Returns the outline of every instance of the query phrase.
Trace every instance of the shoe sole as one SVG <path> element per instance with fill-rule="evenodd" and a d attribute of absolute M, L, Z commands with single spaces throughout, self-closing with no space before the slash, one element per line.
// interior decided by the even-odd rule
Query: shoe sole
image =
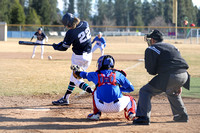
<path fill-rule="evenodd" d="M 95 121 L 99 121 L 99 119 L 97 120 L 98 119 L 94 119 L 86 118 L 89 120 Z"/>
<path fill-rule="evenodd" d="M 70 104 L 60 104 L 52 103 L 53 105 L 60 106 L 68 106 Z"/>
<path fill-rule="evenodd" d="M 137 123 L 133 122 L 133 125 L 150 125 L 150 123 Z"/>
<path fill-rule="evenodd" d="M 178 121 L 174 121 L 177 122 L 188 122 L 188 120 L 176 120 Z"/>

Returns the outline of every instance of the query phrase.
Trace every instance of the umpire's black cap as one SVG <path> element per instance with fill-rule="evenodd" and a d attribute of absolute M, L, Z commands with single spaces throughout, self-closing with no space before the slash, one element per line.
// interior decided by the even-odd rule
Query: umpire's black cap
<path fill-rule="evenodd" d="M 152 38 L 157 41 L 160 42 L 164 41 L 163 40 L 163 34 L 158 30 L 156 29 L 154 30 L 145 36 L 147 36 L 147 38 Z"/>

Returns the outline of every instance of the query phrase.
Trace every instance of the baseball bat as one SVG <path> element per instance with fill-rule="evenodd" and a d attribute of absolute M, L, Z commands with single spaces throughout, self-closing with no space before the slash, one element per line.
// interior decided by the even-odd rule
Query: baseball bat
<path fill-rule="evenodd" d="M 19 44 L 22 45 L 42 45 L 49 46 L 53 46 L 53 44 L 42 44 L 34 42 L 24 41 L 19 41 Z"/>

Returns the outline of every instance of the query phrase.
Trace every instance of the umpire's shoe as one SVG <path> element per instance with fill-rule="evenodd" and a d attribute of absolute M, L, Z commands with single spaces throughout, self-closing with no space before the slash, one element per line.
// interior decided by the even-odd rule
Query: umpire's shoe
<path fill-rule="evenodd" d="M 56 101 L 53 101 L 52 104 L 55 105 L 61 105 L 59 106 L 69 105 L 69 100 L 67 99 L 62 98 Z"/>
<path fill-rule="evenodd" d="M 173 119 L 175 122 L 188 122 L 188 116 L 189 115 L 185 114 L 178 115 L 180 114 L 176 115 L 175 115 Z"/>
<path fill-rule="evenodd" d="M 149 118 L 145 116 L 141 116 L 137 118 L 138 119 L 133 120 L 133 124 L 136 125 L 149 125 L 150 123 Z"/>

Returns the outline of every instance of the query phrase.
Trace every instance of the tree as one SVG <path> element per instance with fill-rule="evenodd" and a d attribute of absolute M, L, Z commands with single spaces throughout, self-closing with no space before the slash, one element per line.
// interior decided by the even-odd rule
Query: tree
<path fill-rule="evenodd" d="M 147 27 L 152 19 L 152 15 L 151 17 L 152 13 L 151 15 L 152 10 L 151 9 L 151 4 L 147 1 L 149 0 L 144 0 L 144 1 L 142 5 L 142 17 L 145 27 L 146 25 Z"/>
<path fill-rule="evenodd" d="M 89 19 L 91 15 L 91 11 L 90 13 L 91 9 L 91 0 L 78 0 L 77 3 L 77 9 L 79 17 L 81 20 L 89 20 Z"/>
<path fill-rule="evenodd" d="M 158 0 L 157 3 L 157 9 L 158 7 L 157 12 L 157 16 L 164 16 L 164 0 Z"/>
<path fill-rule="evenodd" d="M 74 0 L 69 0 L 69 4 L 67 12 L 68 11 L 70 13 L 74 14 L 74 9 L 75 11 L 74 4 Z"/>
<path fill-rule="evenodd" d="M 164 14 L 165 22 L 168 23 L 172 23 L 173 13 L 172 15 L 173 11 L 173 7 L 172 9 L 173 5 L 173 0 L 165 0 L 164 3 L 165 7 L 164 5 Z"/>
<path fill-rule="evenodd" d="M 179 0 L 178 3 L 178 26 L 183 26 L 183 22 L 185 17 L 187 17 L 186 14 L 185 1 L 186 0 Z"/>
<path fill-rule="evenodd" d="M 9 15 L 11 15 L 10 19 L 10 23 L 13 24 L 25 24 L 25 14 L 23 8 L 20 4 L 18 0 L 15 0 L 14 3 L 14 4 L 11 10 L 11 14 Z"/>
<path fill-rule="evenodd" d="M 64 15 L 67 11 L 68 9 L 68 7 L 69 5 L 67 4 L 69 4 L 68 1 L 69 0 L 63 0 L 63 5 L 64 3 L 63 10 Z"/>
<path fill-rule="evenodd" d="M 106 6 L 105 2 L 101 1 L 103 0 L 98 0 L 98 2 L 97 9 L 98 7 L 97 11 L 98 9 L 97 23 L 99 25 L 103 25 L 103 23 L 106 11 Z"/>
<path fill-rule="evenodd" d="M 6 22 L 9 23 L 10 21 L 10 10 L 12 5 L 11 4 L 10 0 L 0 0 L 0 6 L 1 4 L 0 13 L 0 21 Z"/>
<path fill-rule="evenodd" d="M 64 13 L 65 14 L 67 12 L 74 14 L 75 13 L 74 9 L 75 11 L 75 5 L 74 0 L 63 0 L 64 6 L 63 14 Z"/>
<path fill-rule="evenodd" d="M 128 24 L 127 21 L 128 15 L 127 8 L 128 10 L 128 5 L 127 0 L 115 0 L 114 10 L 115 12 L 116 25 L 120 26 L 123 25 L 127 25 Z"/>
<path fill-rule="evenodd" d="M 58 9 L 57 8 L 57 0 L 49 0 L 50 8 L 50 19 L 51 23 L 49 24 L 57 23 L 55 22 L 61 21 L 58 19 L 60 19 L 58 15 L 58 14 L 57 10 L 60 10 Z"/>
<path fill-rule="evenodd" d="M 197 26 L 200 27 L 200 9 L 198 9 L 197 16 Z"/>
<path fill-rule="evenodd" d="M 140 26 L 144 25 L 142 18 L 142 5 L 141 0 L 131 0 L 133 1 L 129 1 L 128 6 L 129 11 L 127 12 L 129 12 L 129 16 L 131 24 L 131 25 Z"/>
<path fill-rule="evenodd" d="M 29 6 L 29 11 L 27 16 L 26 17 L 26 24 L 41 24 L 39 17 L 36 12 L 35 9 L 34 9 L 30 7 Z"/>
<path fill-rule="evenodd" d="M 115 19 L 114 18 L 115 13 L 114 10 L 114 5 L 113 0 L 108 0 L 108 2 L 106 4 L 106 12 L 105 13 L 107 18 L 111 20 Z"/>
<path fill-rule="evenodd" d="M 51 18 L 51 14 L 52 16 L 51 11 L 51 6 L 49 2 L 49 0 L 33 0 L 31 6 L 31 7 L 35 9 L 37 13 L 40 17 L 41 24 L 50 24 L 52 23 Z"/>

